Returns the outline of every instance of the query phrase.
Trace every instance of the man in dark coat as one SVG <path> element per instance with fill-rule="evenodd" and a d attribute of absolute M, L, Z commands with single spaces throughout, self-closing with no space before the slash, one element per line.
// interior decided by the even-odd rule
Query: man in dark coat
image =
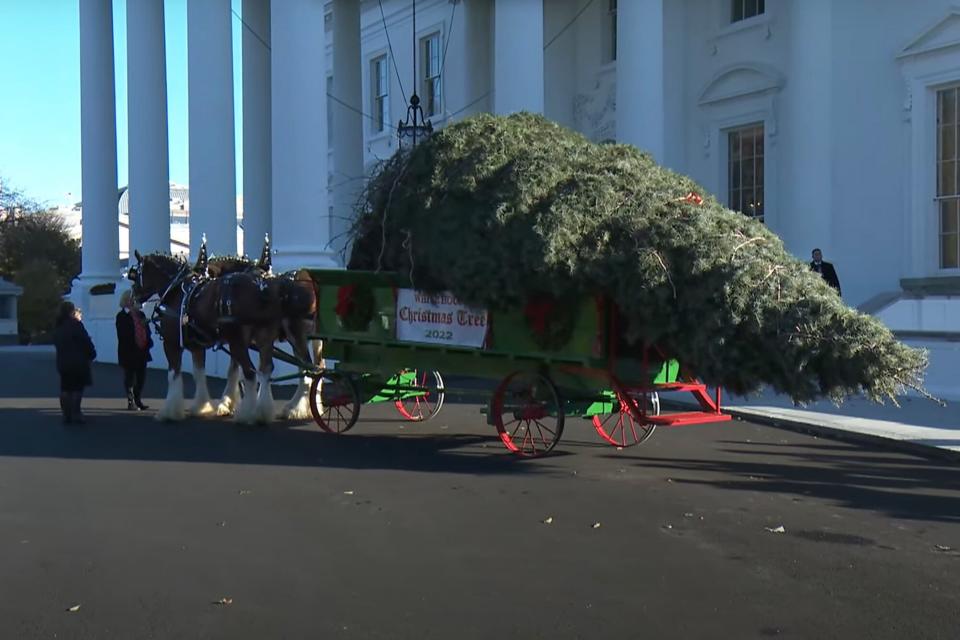
<path fill-rule="evenodd" d="M 118 362 L 124 371 L 124 384 L 126 393 L 128 410 L 144 410 L 148 408 L 140 399 L 145 379 L 147 363 L 152 359 L 150 350 L 153 345 L 148 322 L 130 291 L 125 291 L 121 297 L 121 309 L 116 318 L 116 327 L 118 343 Z"/>
<path fill-rule="evenodd" d="M 54 344 L 56 348 L 56 364 L 60 379 L 60 404 L 64 423 L 84 423 L 84 418 L 81 411 L 81 404 L 84 388 L 92 384 L 91 362 L 97 357 L 94 345 L 81 320 L 81 313 L 72 302 L 66 301 L 61 304 L 54 333 Z"/>
<path fill-rule="evenodd" d="M 820 274 L 827 283 L 836 290 L 838 295 L 842 294 L 839 281 L 835 268 L 831 263 L 823 261 L 821 249 L 817 248 L 812 251 L 812 260 L 810 264 L 812 270 Z"/>

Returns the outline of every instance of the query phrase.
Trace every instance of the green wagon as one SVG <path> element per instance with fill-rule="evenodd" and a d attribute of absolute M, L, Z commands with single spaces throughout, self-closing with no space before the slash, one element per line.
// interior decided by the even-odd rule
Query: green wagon
<path fill-rule="evenodd" d="M 486 406 L 486 418 L 509 450 L 521 456 L 540 456 L 552 450 L 560 439 L 567 418 L 587 418 L 604 441 L 619 447 L 631 447 L 648 439 L 656 427 L 730 420 L 721 410 L 719 389 L 710 394 L 681 364 L 650 346 L 629 347 L 620 337 L 617 308 L 601 296 L 562 304 L 553 300 L 531 301 L 525 308 L 505 311 L 471 309 L 446 295 L 430 296 L 419 292 L 400 274 L 336 270 L 311 270 L 319 295 L 315 339 L 323 342 L 323 359 L 337 362 L 334 368 L 302 368 L 301 374 L 311 376 L 310 402 L 314 420 L 327 432 L 341 434 L 355 426 L 363 403 L 392 402 L 406 419 L 426 420 L 437 414 L 449 389 L 441 376 L 483 378 L 498 383 Z M 698 411 L 660 412 L 659 393 L 666 391 L 691 392 L 698 402 Z M 290 355 L 280 352 L 276 356 L 299 365 Z"/>

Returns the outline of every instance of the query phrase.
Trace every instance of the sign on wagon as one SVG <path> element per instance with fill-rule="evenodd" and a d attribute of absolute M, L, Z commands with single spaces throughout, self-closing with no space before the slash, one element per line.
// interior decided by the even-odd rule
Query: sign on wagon
<path fill-rule="evenodd" d="M 397 337 L 398 341 L 440 344 L 481 348 L 486 338 L 488 314 L 486 310 L 473 309 L 463 304 L 452 295 L 447 293 L 433 295 L 409 289 L 402 289 L 398 291 L 397 306 Z"/>

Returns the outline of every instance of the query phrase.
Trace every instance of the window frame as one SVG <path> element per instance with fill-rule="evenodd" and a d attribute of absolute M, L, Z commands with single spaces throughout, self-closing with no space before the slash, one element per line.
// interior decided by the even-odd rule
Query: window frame
<path fill-rule="evenodd" d="M 389 56 L 384 52 L 372 57 L 369 62 L 370 95 L 371 125 L 371 133 L 375 136 L 387 133 L 391 123 L 390 102 L 390 77 Z M 378 70 L 378 65 L 382 65 L 382 69 Z"/>
<path fill-rule="evenodd" d="M 731 209 L 767 225 L 765 202 L 767 202 L 766 186 L 767 172 L 766 162 L 768 142 L 765 124 L 762 120 L 722 129 L 725 142 L 725 187 L 727 206 Z M 743 133 L 753 133 L 754 153 L 748 158 L 743 158 Z M 745 211 L 743 205 L 744 199 L 743 194 L 748 191 L 752 194 L 751 200 L 756 199 L 759 205 L 759 213 L 752 213 Z M 744 168 L 746 159 L 751 160 L 752 179 L 749 190 L 744 185 Z M 738 136 L 737 171 L 734 172 L 733 136 Z M 762 141 L 762 150 L 760 154 L 756 153 L 756 140 Z M 734 191 L 738 193 L 736 207 L 733 198 Z M 738 177 L 736 189 L 734 187 L 734 174 Z"/>
<path fill-rule="evenodd" d="M 443 103 L 444 99 L 442 74 L 443 70 L 443 29 L 436 28 L 419 37 L 418 42 L 419 51 L 418 60 L 418 85 L 417 90 L 425 118 L 441 117 L 443 113 Z M 436 40 L 436 59 L 437 67 L 432 75 L 432 56 L 428 55 L 428 45 L 432 40 Z"/>
<path fill-rule="evenodd" d="M 935 143 L 934 147 L 935 169 L 935 187 L 938 269 L 943 270 L 953 270 L 960 269 L 960 151 L 958 147 L 960 140 L 960 83 L 956 83 L 952 85 L 934 88 L 934 106 L 935 110 L 934 123 Z M 945 123 L 943 118 L 944 106 L 941 100 L 948 94 L 952 94 L 952 114 L 946 119 L 950 121 Z M 948 237 L 952 237 L 953 249 L 952 261 L 948 264 L 944 254 Z M 944 188 L 945 176 L 948 163 L 952 188 Z M 944 143 L 947 139 L 951 139 L 952 150 L 947 154 Z M 947 216 L 952 218 L 952 229 L 945 231 Z"/>
<path fill-rule="evenodd" d="M 604 49 L 602 59 L 602 64 L 609 65 L 616 63 L 617 57 L 618 0 L 607 0 L 602 22 L 604 31 L 602 41 Z"/>
<path fill-rule="evenodd" d="M 735 24 L 765 15 L 766 11 L 765 0 L 730 0 L 729 24 Z M 752 4 L 754 8 L 754 12 L 748 14 L 748 8 Z"/>

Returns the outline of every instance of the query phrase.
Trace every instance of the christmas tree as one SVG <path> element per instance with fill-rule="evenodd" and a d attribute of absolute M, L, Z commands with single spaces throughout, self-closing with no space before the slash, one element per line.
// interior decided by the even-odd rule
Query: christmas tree
<path fill-rule="evenodd" d="M 696 372 L 703 381 L 745 394 L 767 385 L 801 403 L 826 396 L 836 401 L 860 392 L 875 400 L 893 399 L 907 387 L 920 389 L 927 354 L 901 344 L 881 322 L 851 308 L 818 275 L 786 251 L 781 240 L 761 223 L 726 208 L 690 179 L 657 165 L 650 156 L 629 145 L 597 144 L 537 115 L 518 114 L 507 117 L 479 116 L 449 126 L 409 151 L 399 152 L 378 168 L 368 185 L 354 228 L 354 243 L 349 268 L 397 271 L 411 276 L 416 287 L 428 291 L 449 290 L 464 302 L 493 309 L 521 308 L 535 297 L 606 295 L 618 305 L 625 319 L 627 340 L 653 342 Z"/>

